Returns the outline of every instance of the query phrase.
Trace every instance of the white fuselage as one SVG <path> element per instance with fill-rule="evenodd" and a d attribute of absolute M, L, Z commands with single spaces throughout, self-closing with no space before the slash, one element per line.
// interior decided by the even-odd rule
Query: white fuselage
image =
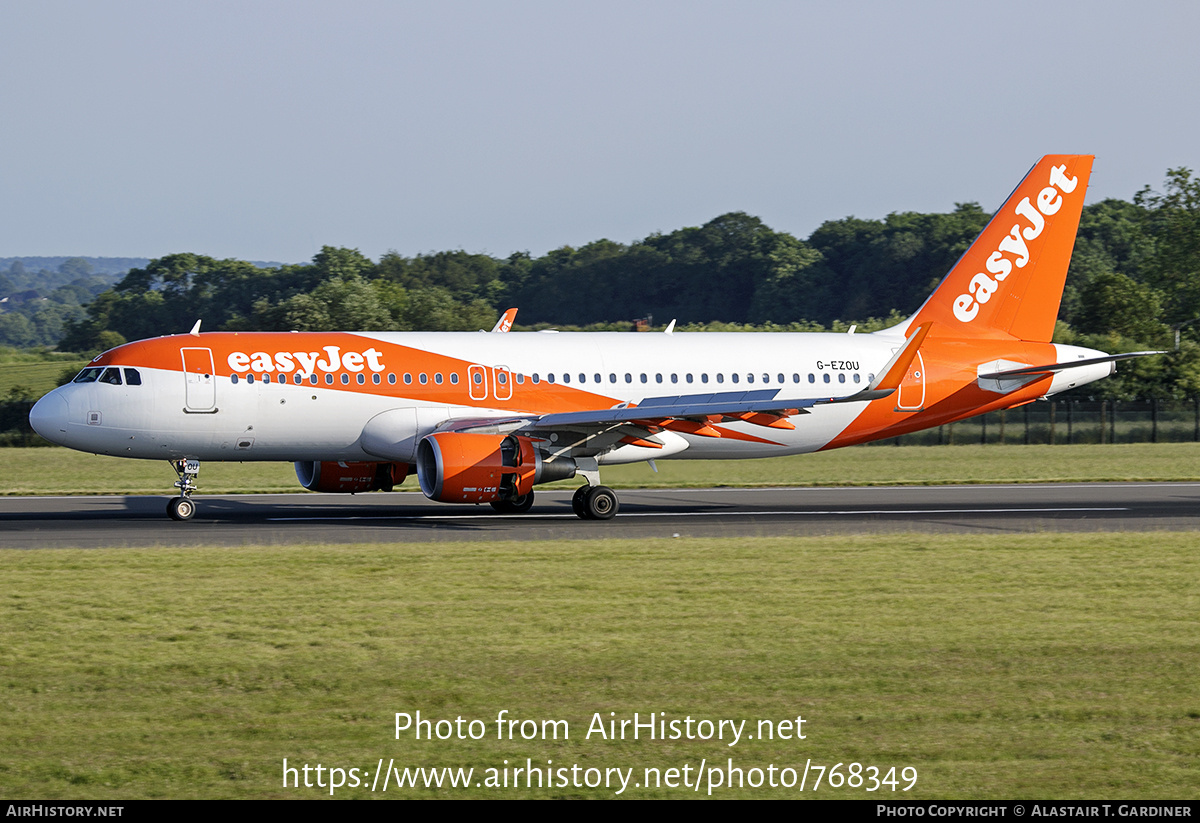
<path fill-rule="evenodd" d="M 220 358 L 210 385 L 211 406 L 188 395 L 187 374 L 175 369 L 138 366 L 142 385 L 67 384 L 43 399 L 31 417 L 37 430 L 56 443 L 91 452 L 142 458 L 221 460 L 392 460 L 410 463 L 420 438 L 450 420 L 541 413 L 532 390 L 553 385 L 598 397 L 608 406 L 662 396 L 777 389 L 781 398 L 818 398 L 849 395 L 866 386 L 904 339 L 876 334 L 538 333 L 361 333 L 364 348 L 374 341 L 472 364 L 481 379 L 471 383 L 467 369 L 431 373 L 416 356 L 409 363 L 386 357 L 377 385 L 369 368 L 349 376 L 349 387 L 319 372 L 259 373 L 253 382 L 222 373 Z M 676 447 L 666 451 L 624 447 L 600 462 L 623 462 L 654 457 L 721 458 L 756 457 L 816 451 L 846 427 L 865 404 L 851 403 L 814 408 L 793 432 L 733 422 L 724 425 L 751 436 L 750 440 L 669 435 Z M 362 436 L 373 418 L 389 412 L 385 445 Z M 159 338 L 181 347 L 203 347 L 204 337 Z M 421 398 L 438 375 L 439 401 Z"/>

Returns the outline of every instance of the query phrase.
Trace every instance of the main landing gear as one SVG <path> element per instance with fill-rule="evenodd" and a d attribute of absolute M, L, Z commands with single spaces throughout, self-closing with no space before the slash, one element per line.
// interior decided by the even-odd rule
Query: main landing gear
<path fill-rule="evenodd" d="M 606 520 L 613 518 L 617 514 L 619 507 L 619 502 L 616 494 L 611 488 L 600 485 L 587 485 L 579 488 L 575 493 L 572 499 L 572 508 L 575 514 L 583 519 Z"/>
<path fill-rule="evenodd" d="M 200 464 L 198 460 L 183 459 L 170 462 L 179 478 L 174 485 L 180 489 L 180 496 L 169 500 L 167 506 L 167 513 L 171 519 L 178 521 L 188 521 L 194 516 L 196 509 L 196 503 L 191 499 L 191 495 L 197 488 L 196 480 L 199 470 Z"/>
<path fill-rule="evenodd" d="M 572 499 L 572 508 L 575 514 L 583 519 L 606 520 L 613 518 L 619 510 L 619 503 L 616 493 L 610 488 L 598 485 L 596 486 L 584 485 L 577 490 Z M 490 502 L 491 507 L 500 514 L 524 514 L 530 510 L 534 501 L 534 493 L 531 491 L 527 494 L 508 500 Z"/>
<path fill-rule="evenodd" d="M 492 501 L 490 504 L 495 511 L 501 514 L 523 514 L 529 511 L 533 504 L 534 500 L 534 493 L 532 490 L 527 493 L 508 500 L 502 500 Z"/>

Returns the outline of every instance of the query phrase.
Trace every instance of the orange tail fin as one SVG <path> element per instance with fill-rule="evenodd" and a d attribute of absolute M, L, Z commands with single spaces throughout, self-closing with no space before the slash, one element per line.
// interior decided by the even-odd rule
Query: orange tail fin
<path fill-rule="evenodd" d="M 1094 156 L 1086 155 L 1047 155 L 1035 165 L 917 313 L 907 322 L 907 329 L 932 321 L 939 327 L 941 336 L 969 336 L 1007 334 L 1024 341 L 1051 342 Z"/>

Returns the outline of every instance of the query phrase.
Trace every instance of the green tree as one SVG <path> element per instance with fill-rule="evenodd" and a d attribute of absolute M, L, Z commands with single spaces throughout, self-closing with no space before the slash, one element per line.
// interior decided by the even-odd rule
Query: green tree
<path fill-rule="evenodd" d="M 257 328 L 269 330 L 324 331 L 331 330 L 359 331 L 389 329 L 392 325 L 392 316 L 370 284 L 360 276 L 355 275 L 347 278 L 336 276 L 321 283 L 310 293 L 296 294 L 273 306 L 264 299 L 256 304 L 254 314 Z"/>
<path fill-rule="evenodd" d="M 1077 327 L 1082 333 L 1099 334 L 1111 333 L 1135 339 L 1145 344 L 1164 345 L 1170 332 L 1160 319 L 1162 311 L 1161 296 L 1154 290 L 1120 273 L 1105 271 L 1096 275 L 1081 294 Z"/>
<path fill-rule="evenodd" d="M 1146 209 L 1145 224 L 1147 233 L 1153 237 L 1154 249 L 1145 266 L 1145 281 L 1166 295 L 1166 321 L 1173 324 L 1181 324 L 1200 317 L 1200 179 L 1194 179 L 1189 168 L 1168 170 L 1164 194 L 1156 193 L 1147 186 L 1135 195 L 1134 203 Z"/>

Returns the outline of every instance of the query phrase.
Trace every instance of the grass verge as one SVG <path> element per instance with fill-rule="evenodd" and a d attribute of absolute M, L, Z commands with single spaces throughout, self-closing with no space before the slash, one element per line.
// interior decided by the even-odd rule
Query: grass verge
<path fill-rule="evenodd" d="M 485 769 L 521 765 L 634 769 L 627 797 L 697 796 L 691 789 L 641 786 L 646 770 L 733 764 L 742 769 L 848 763 L 916 768 L 919 778 L 911 792 L 823 786 L 812 796 L 869 798 L 1195 798 L 1200 795 L 1200 652 L 1195 535 L 916 536 L 447 544 L 0 552 L 5 588 L 0 600 L 0 796 L 14 798 L 329 797 L 328 788 L 283 788 L 282 762 L 374 771 L 375 765 L 475 768 L 473 782 L 486 780 Z M 592 718 L 630 719 L 662 712 L 670 719 L 746 720 L 752 741 L 585 739 Z M 394 732 L 394 713 L 420 711 L 425 718 L 486 722 L 485 739 L 418 740 Z M 411 789 L 373 796 L 613 796 L 613 789 L 512 787 Z M 570 739 L 497 741 L 495 719 L 501 709 L 514 719 L 567 720 Z M 805 718 L 805 740 L 759 739 L 757 722 Z M 795 789 L 715 789 L 714 796 L 795 796 Z M 370 789 L 345 787 L 335 797 L 368 797 Z"/>
<path fill-rule="evenodd" d="M 1200 481 L 1200 443 L 1142 444 L 1054 446 L 870 446 L 782 458 L 724 461 L 662 460 L 657 473 L 645 464 L 603 467 L 602 474 L 605 483 L 616 488 L 806 486 L 1117 481 Z M 134 460 L 92 455 L 61 448 L 0 448 L 0 495 L 61 494 L 170 494 L 175 476 L 165 461 Z M 205 462 L 199 479 L 203 494 L 290 492 L 300 491 L 291 463 L 225 463 Z M 548 486 L 571 488 L 580 483 L 573 479 Z M 409 478 L 404 488 L 416 489 L 415 478 Z"/>
<path fill-rule="evenodd" d="M 54 355 L 9 353 L 0 363 L 0 397 L 6 397 L 13 388 L 22 387 L 29 390 L 35 397 L 39 397 L 57 386 L 59 377 L 66 371 L 79 371 L 87 364 L 88 360 L 72 354 Z"/>

